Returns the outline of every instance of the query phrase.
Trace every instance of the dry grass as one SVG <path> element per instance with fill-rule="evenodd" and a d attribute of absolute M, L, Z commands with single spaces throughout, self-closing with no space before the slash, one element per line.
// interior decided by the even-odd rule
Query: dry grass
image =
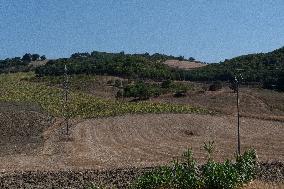
<path fill-rule="evenodd" d="M 240 88 L 240 112 L 243 117 L 248 117 L 262 119 L 280 121 L 284 121 L 284 110 L 283 112 L 284 93 L 260 89 L 250 88 Z M 236 93 L 233 93 L 229 88 L 225 87 L 220 91 L 189 91 L 186 97 L 180 98 L 174 98 L 172 94 L 163 95 L 157 98 L 150 99 L 153 101 L 158 102 L 172 103 L 183 104 L 191 104 L 195 106 L 202 107 L 207 109 L 216 111 L 226 115 L 235 115 L 237 111 L 236 102 Z"/>
<path fill-rule="evenodd" d="M 260 181 L 256 181 L 258 180 L 254 181 L 248 185 L 243 188 L 244 189 L 284 189 L 284 183 L 267 183 Z"/>
<path fill-rule="evenodd" d="M 167 60 L 163 63 L 165 64 L 169 66 L 169 67 L 182 69 L 189 70 L 197 68 L 206 66 L 208 64 L 204 64 L 197 62 L 184 61 L 174 60 Z"/>
<path fill-rule="evenodd" d="M 247 185 L 239 189 L 284 189 L 284 183 L 275 183 L 271 182 L 267 183 L 260 181 L 256 180 Z M 171 188 L 167 188 L 161 187 L 163 188 L 158 188 L 161 189 L 173 189 Z"/>

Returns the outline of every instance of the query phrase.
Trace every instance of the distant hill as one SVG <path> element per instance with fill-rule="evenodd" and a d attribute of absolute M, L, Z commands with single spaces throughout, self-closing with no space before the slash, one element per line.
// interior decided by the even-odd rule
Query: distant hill
<path fill-rule="evenodd" d="M 216 80 L 220 80 L 224 81 L 233 80 L 235 76 L 239 76 L 240 73 L 243 79 L 241 80 L 244 82 L 258 82 L 262 84 L 266 88 L 274 88 L 284 90 L 284 47 L 267 53 L 261 53 L 245 55 L 226 60 L 217 64 L 211 64 L 205 67 L 200 68 L 192 70 L 187 73 L 187 79 L 192 80 L 204 80 L 209 81 Z"/>
<path fill-rule="evenodd" d="M 27 53 L 21 57 L 7 58 L 4 60 L 0 60 L 0 74 L 3 73 L 4 73 L 25 72 L 33 70 L 35 67 L 40 66 L 46 64 L 48 60 L 46 59 L 45 55 L 40 56 L 39 54 L 33 54 Z"/>
<path fill-rule="evenodd" d="M 233 81 L 236 76 L 242 75 L 242 82 L 248 83 L 252 82 L 256 82 L 260 84 L 265 88 L 276 89 L 284 91 L 284 47 L 267 53 L 262 53 L 250 54 L 237 57 L 219 63 L 211 64 L 204 64 L 191 57 L 187 59 L 182 56 L 177 57 L 170 55 L 156 53 L 151 55 L 149 53 L 139 54 L 111 53 L 94 51 L 90 53 L 74 53 L 68 58 L 62 58 L 54 60 L 32 61 L 27 62 L 27 59 L 32 59 L 36 54 L 25 54 L 23 58 L 17 57 L 9 59 L 0 60 L 0 73 L 11 72 L 26 71 L 35 70 L 36 76 L 54 75 L 54 76 L 64 74 L 64 65 L 67 65 L 69 74 L 92 74 L 105 75 L 103 74 L 136 79 L 144 79 L 165 80 L 169 79 L 176 80 L 207 81 L 214 81 L 218 80 L 225 81 Z"/>
<path fill-rule="evenodd" d="M 194 58 L 185 59 L 184 57 L 180 56 L 178 57 L 156 53 L 151 55 L 149 53 L 139 54 L 125 54 L 124 52 L 116 53 L 111 53 L 94 51 L 90 53 L 76 53 L 72 54 L 70 58 L 59 59 L 50 61 L 45 65 L 36 68 L 35 72 L 37 76 L 54 75 L 62 75 L 64 72 L 64 65 L 66 65 L 68 69 L 68 74 L 93 74 L 104 75 L 104 74 L 122 77 L 137 79 L 145 79 L 164 80 L 168 79 L 179 80 L 181 77 L 181 71 L 180 71 L 165 64 L 168 60 L 180 62 L 190 61 L 188 60 L 194 61 Z"/>

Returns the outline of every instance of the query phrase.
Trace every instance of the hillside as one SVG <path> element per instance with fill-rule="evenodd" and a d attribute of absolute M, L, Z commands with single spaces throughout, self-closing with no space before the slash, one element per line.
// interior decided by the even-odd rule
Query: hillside
<path fill-rule="evenodd" d="M 35 70 L 36 76 L 45 76 L 50 75 L 54 76 L 63 75 L 64 71 L 64 65 L 67 65 L 69 74 L 85 74 L 108 75 L 143 80 L 148 79 L 161 81 L 169 79 L 174 80 L 205 81 L 214 81 L 218 80 L 225 81 L 233 81 L 235 77 L 241 74 L 243 83 L 257 83 L 265 88 L 272 89 L 284 90 L 284 47 L 267 53 L 261 53 L 239 56 L 223 62 L 212 64 L 204 64 L 194 60 L 193 58 L 186 59 L 182 56 L 178 57 L 156 53 L 151 55 L 149 53 L 139 54 L 111 53 L 94 51 L 90 53 L 74 53 L 68 58 L 61 58 L 53 60 L 36 61 L 28 62 L 18 57 L 13 58 L 0 61 L 0 72 L 9 72 L 28 71 Z"/>
<path fill-rule="evenodd" d="M 159 57 L 103 53 L 74 54 L 69 58 L 47 61 L 36 61 L 29 63 L 38 65 L 35 71 L 4 74 L 0 74 L 0 118 L 2 139 L 0 141 L 0 173 L 0 187 L 8 185 L 19 186 L 42 186 L 83 188 L 91 181 L 97 183 L 103 174 L 95 172 L 99 170 L 107 170 L 106 185 L 114 180 L 116 185 L 130 181 L 121 179 L 124 175 L 116 176 L 112 171 L 119 170 L 124 171 L 136 166 L 138 171 L 131 171 L 132 181 L 140 174 L 139 170 L 168 164 L 172 160 L 179 157 L 186 149 L 191 148 L 197 160 L 202 163 L 206 162 L 206 152 L 200 149 L 205 141 L 214 141 L 217 147 L 213 157 L 217 162 L 233 158 L 236 148 L 236 94 L 226 85 L 216 91 L 209 90 L 210 83 L 201 82 L 181 81 L 181 75 L 186 76 L 197 69 L 205 69 L 216 65 L 210 65 L 192 70 L 187 70 L 179 68 L 172 68 L 163 63 L 168 61 Z M 241 86 L 240 90 L 241 152 L 253 147 L 257 152 L 260 163 L 268 161 L 276 162 L 276 168 L 272 170 L 273 164 L 266 168 L 269 179 L 261 180 L 259 176 L 257 182 L 262 182 L 263 188 L 268 188 L 267 180 L 280 186 L 284 173 L 274 173 L 274 170 L 283 170 L 283 148 L 282 148 L 284 112 L 283 102 L 284 94 L 276 91 Z M 62 84 L 64 80 L 64 64 L 68 66 L 69 73 L 68 114 L 63 114 L 63 95 Z M 136 96 L 123 96 L 127 89 L 131 90 L 136 89 L 141 92 L 153 92 L 154 96 L 141 99 Z M 64 115 L 70 118 L 70 129 L 67 137 Z M 91 177 L 87 174 L 80 171 L 91 170 L 98 177 Z M 80 170 L 78 178 L 68 175 Z M 188 61 L 170 59 L 175 64 Z M 46 172 L 52 173 L 54 177 L 44 176 Z M 118 97 L 118 91 L 123 91 L 122 96 Z M 21 172 L 18 179 L 14 172 Z M 35 172 L 34 176 L 25 174 Z"/>
<path fill-rule="evenodd" d="M 180 78 L 179 73 L 175 70 L 164 64 L 163 63 L 168 60 L 178 61 L 183 63 L 189 61 L 193 62 L 194 58 L 190 57 L 188 60 L 182 56 L 177 57 L 170 55 L 155 53 L 151 55 L 149 53 L 139 54 L 126 54 L 123 52 L 117 53 L 113 53 L 93 51 L 94 52 L 76 53 L 72 54 L 69 58 L 62 58 L 51 60 L 46 59 L 44 55 L 39 58 L 39 54 L 33 54 L 27 53 L 22 57 L 8 58 L 4 60 L 0 60 L 0 73 L 9 73 L 27 71 L 35 71 L 38 76 L 49 75 L 62 75 L 63 73 L 64 64 L 67 65 L 70 74 L 96 74 L 103 75 L 105 74 L 117 76 L 121 76 L 131 78 L 167 79 L 175 79 Z"/>
<path fill-rule="evenodd" d="M 167 60 L 164 62 L 162 62 L 166 65 L 170 67 L 175 68 L 187 70 L 189 70 L 202 67 L 206 66 L 207 64 L 199 62 L 193 61 L 188 61 L 172 60 Z"/>
<path fill-rule="evenodd" d="M 176 61 L 189 61 L 182 57 L 177 57 L 160 54 L 156 53 L 151 55 L 147 53 L 143 54 L 124 54 L 123 52 L 119 53 L 110 53 L 94 51 L 91 53 L 78 53 L 72 54 L 70 58 L 59 59 L 50 61 L 45 65 L 37 68 L 36 67 L 35 72 L 37 76 L 55 75 L 62 75 L 64 72 L 64 65 L 67 65 L 69 75 L 70 74 L 86 74 L 109 75 L 129 78 L 136 79 L 143 79 L 164 80 L 168 79 L 177 80 L 181 78 L 181 72 L 174 68 L 173 68 L 163 63 L 169 60 Z"/>
<path fill-rule="evenodd" d="M 211 64 L 205 67 L 193 70 L 187 73 L 186 78 L 190 80 L 207 80 L 205 81 L 216 80 L 228 81 L 234 79 L 234 76 L 241 74 L 243 79 L 242 78 L 242 82 L 259 82 L 265 88 L 284 90 L 284 47 L 281 48 L 268 53 L 262 53 L 245 55 L 233 58 L 217 64 Z"/>

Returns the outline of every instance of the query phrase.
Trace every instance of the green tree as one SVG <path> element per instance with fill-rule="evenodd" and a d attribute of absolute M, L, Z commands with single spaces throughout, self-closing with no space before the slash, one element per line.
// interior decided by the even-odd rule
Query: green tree
<path fill-rule="evenodd" d="M 32 55 L 30 53 L 26 53 L 24 56 L 23 54 L 22 61 L 29 62 L 32 60 Z"/>
<path fill-rule="evenodd" d="M 32 61 L 34 61 L 39 60 L 40 56 L 39 54 L 32 54 L 31 57 Z"/>
<path fill-rule="evenodd" d="M 43 61 L 44 60 L 46 60 L 46 56 L 44 55 L 43 55 L 39 58 Z"/>

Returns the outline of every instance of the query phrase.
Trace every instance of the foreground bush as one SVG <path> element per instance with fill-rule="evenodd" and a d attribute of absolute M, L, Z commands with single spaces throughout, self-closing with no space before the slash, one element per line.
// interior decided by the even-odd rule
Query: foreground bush
<path fill-rule="evenodd" d="M 212 142 L 206 150 L 209 154 L 207 163 L 202 166 L 203 167 L 198 168 L 195 161 L 192 157 L 192 152 L 189 150 L 183 154 L 181 161 L 176 161 L 170 166 L 160 167 L 151 172 L 145 174 L 137 179 L 135 183 L 133 184 L 133 188 L 138 189 L 154 189 L 158 188 L 185 189 L 232 189 L 243 186 L 243 184 L 247 183 L 254 179 L 255 175 L 256 159 L 256 154 L 254 150 L 247 151 L 242 155 L 237 156 L 235 162 L 227 160 L 225 162 L 221 163 L 214 162 L 211 158 L 212 148 Z"/>

